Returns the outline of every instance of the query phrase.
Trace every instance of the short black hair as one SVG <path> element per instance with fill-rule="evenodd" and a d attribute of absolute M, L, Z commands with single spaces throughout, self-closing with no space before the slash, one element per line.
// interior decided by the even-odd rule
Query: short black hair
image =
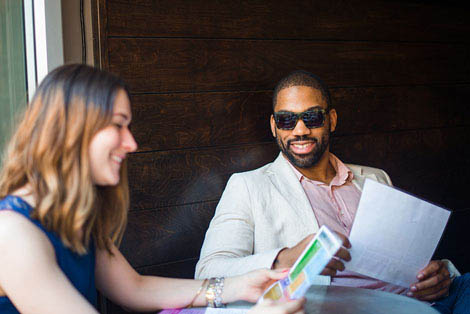
<path fill-rule="evenodd" d="M 273 96 L 273 112 L 276 105 L 278 93 L 283 89 L 288 88 L 294 86 L 305 86 L 310 87 L 316 89 L 320 91 L 327 104 L 327 109 L 331 108 L 331 99 L 329 91 L 327 86 L 319 77 L 314 74 L 307 71 L 301 70 L 297 70 L 292 72 L 278 82 L 274 89 Z"/>

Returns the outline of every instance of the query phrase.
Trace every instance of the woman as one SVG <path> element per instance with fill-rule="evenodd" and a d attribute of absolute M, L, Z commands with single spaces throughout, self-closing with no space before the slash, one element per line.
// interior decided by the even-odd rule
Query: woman
<path fill-rule="evenodd" d="M 83 65 L 67 65 L 54 70 L 42 82 L 9 145 L 0 178 L 0 313 L 7 313 L 95 313 L 96 286 L 106 297 L 127 308 L 138 311 L 152 311 L 163 308 L 177 308 L 190 306 L 206 306 L 207 282 L 147 276 L 142 276 L 135 272 L 115 246 L 121 239 L 126 222 L 129 201 L 125 162 L 126 154 L 137 150 L 137 145 L 128 127 L 132 119 L 128 91 L 120 79 L 106 72 Z M 282 273 L 266 270 L 261 270 L 237 277 L 226 278 L 221 294 L 214 293 L 224 303 L 240 300 L 255 302 L 269 282 L 284 277 Z M 304 300 L 269 305 L 256 306 L 252 311 L 290 313 L 301 311 Z"/>

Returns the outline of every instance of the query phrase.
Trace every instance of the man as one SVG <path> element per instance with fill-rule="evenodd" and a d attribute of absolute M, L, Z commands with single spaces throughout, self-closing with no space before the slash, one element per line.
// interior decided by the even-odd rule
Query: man
<path fill-rule="evenodd" d="M 330 96 L 326 87 L 319 78 L 308 72 L 296 71 L 280 81 L 274 90 L 273 99 L 273 114 L 270 121 L 272 134 L 276 139 L 281 152 L 274 162 L 252 171 L 233 175 L 228 182 L 207 232 L 196 271 L 196 278 L 233 275 L 259 268 L 280 268 L 291 267 L 320 226 L 324 224 L 339 234 L 349 235 L 357 208 L 365 179 L 369 178 L 391 186 L 390 177 L 382 170 L 363 166 L 343 164 L 338 158 L 329 152 L 329 139 L 337 124 L 337 113 L 331 106 Z M 448 294 L 452 276 L 460 275 L 449 261 L 433 261 L 417 274 L 417 281 L 408 289 L 390 284 L 352 272 L 346 271 L 340 259 L 347 260 L 350 256 L 343 251 L 321 274 L 333 276 L 318 279 L 321 283 L 383 290 L 413 296 L 421 300 L 432 301 Z M 345 247 L 349 245 L 348 240 L 344 238 Z"/>

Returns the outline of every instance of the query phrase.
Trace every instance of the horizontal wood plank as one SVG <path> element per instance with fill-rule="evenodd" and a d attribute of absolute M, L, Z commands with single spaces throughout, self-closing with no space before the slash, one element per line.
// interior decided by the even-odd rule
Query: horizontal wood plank
<path fill-rule="evenodd" d="M 333 107 L 338 111 L 338 124 L 335 132 L 336 136 L 344 136 L 365 133 L 382 133 L 418 129 L 445 128 L 470 125 L 470 112 L 467 108 L 470 97 L 470 85 L 457 85 L 453 86 L 404 86 L 360 88 L 340 88 L 332 90 Z"/>
<path fill-rule="evenodd" d="M 205 234 L 208 227 L 209 223 L 213 216 L 217 202 L 206 202 L 189 205 L 166 207 L 153 210 L 131 211 L 129 214 L 128 224 L 120 249 L 133 267 L 141 267 L 166 263 L 194 258 L 198 258 Z"/>
<path fill-rule="evenodd" d="M 390 174 L 395 185 L 408 191 L 455 209 L 465 208 L 466 201 L 462 190 L 466 183 L 470 169 L 470 154 L 468 143 L 470 143 L 470 127 L 421 130 L 391 133 L 357 135 L 333 137 L 332 151 L 345 162 L 367 165 L 385 169 Z M 274 143 L 267 143 L 232 147 L 182 150 L 133 154 L 129 158 L 129 173 L 131 193 L 131 209 L 150 209 L 166 206 L 218 200 L 230 175 L 235 172 L 247 171 L 261 166 L 271 161 L 276 157 L 278 150 Z"/>
<path fill-rule="evenodd" d="M 440 129 L 418 130 L 386 134 L 373 134 L 339 137 L 333 138 L 332 152 L 336 154 L 344 161 L 351 163 L 366 165 L 383 169 L 389 174 L 394 185 L 408 192 L 453 210 L 468 208 L 468 202 L 464 196 L 470 173 L 470 150 L 468 144 L 470 140 L 470 126 L 454 128 Z"/>
<path fill-rule="evenodd" d="M 151 209 L 160 207 L 207 201 L 218 200 L 230 175 L 235 172 L 239 172 L 254 169 L 274 160 L 278 153 L 277 146 L 273 143 L 235 147 L 183 150 L 133 154 L 129 158 L 129 180 L 131 192 L 131 210 L 138 209 Z"/>
<path fill-rule="evenodd" d="M 256 142 L 267 141 L 272 137 L 269 130 L 269 118 L 272 111 L 271 98 L 271 92 L 256 92 L 199 93 L 188 93 L 153 95 L 136 95 L 132 97 L 133 103 L 132 107 L 134 124 L 131 129 L 139 145 L 139 151 L 177 149 L 206 146 L 246 144 Z"/>
<path fill-rule="evenodd" d="M 227 38 L 260 38 L 269 39 L 284 38 L 295 39 L 356 40 L 417 41 L 470 41 L 467 35 L 470 31 L 469 11 L 445 1 L 400 1 L 352 0 L 345 2 L 341 0 L 317 1 L 297 1 L 294 6 L 291 1 L 211 1 L 203 0 L 193 1 L 175 0 L 171 1 L 129 0 L 107 0 L 108 27 L 110 36 L 194 37 Z"/>
<path fill-rule="evenodd" d="M 109 56 L 109 69 L 123 78 L 129 84 L 132 93 L 157 93 L 179 91 L 208 91 L 271 90 L 277 81 L 291 71 L 297 69 L 305 69 L 318 75 L 331 87 L 348 87 L 385 85 L 438 84 L 468 82 L 470 75 L 470 45 L 429 43 L 357 42 L 317 42 L 297 40 L 281 40 L 277 41 L 255 40 L 239 41 L 235 40 L 145 39 L 110 38 L 108 42 Z"/>
<path fill-rule="evenodd" d="M 269 141 L 272 137 L 269 124 L 269 118 L 272 112 L 272 93 L 268 91 L 254 92 L 190 93 L 169 94 L 139 95 L 133 96 L 133 121 L 132 131 L 139 145 L 139 151 L 165 150 L 226 145 L 236 145 Z M 390 132 L 404 130 L 461 126 L 470 124 L 470 111 L 466 109 L 470 98 L 470 85 L 451 86 L 408 86 L 353 88 L 336 88 L 331 90 L 334 108 L 338 111 L 339 123 L 334 135 L 341 136 L 362 133 Z"/>

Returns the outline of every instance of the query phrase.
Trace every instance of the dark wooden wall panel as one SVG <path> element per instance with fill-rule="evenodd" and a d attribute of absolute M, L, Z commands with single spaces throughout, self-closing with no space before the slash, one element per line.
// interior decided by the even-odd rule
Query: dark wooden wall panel
<path fill-rule="evenodd" d="M 199 255 L 200 250 L 205 232 L 214 213 L 217 201 L 212 201 L 179 206 L 166 207 L 150 210 L 131 211 L 129 214 L 129 220 L 127 230 L 121 248 L 122 253 L 127 256 L 130 263 L 135 267 L 141 268 L 159 264 L 171 263 L 177 260 L 188 260 Z"/>
<path fill-rule="evenodd" d="M 334 135 L 341 136 L 355 134 L 394 132 L 406 130 L 455 127 L 467 125 L 470 118 L 470 112 L 468 108 L 470 93 L 470 85 L 460 85 L 428 86 L 404 86 L 332 89 L 333 106 L 338 110 L 338 125 Z"/>
<path fill-rule="evenodd" d="M 131 193 L 131 207 L 128 226 L 121 249 L 132 265 L 142 274 L 192 278 L 205 232 L 227 180 L 232 173 L 254 169 L 274 159 L 279 152 L 269 130 L 272 88 L 278 80 L 293 69 L 306 69 L 322 77 L 331 88 L 333 103 L 338 112 L 338 127 L 332 138 L 332 151 L 345 162 L 373 166 L 387 170 L 396 186 L 454 211 L 435 257 L 450 257 L 462 271 L 469 271 L 470 256 L 459 243 L 463 234 L 468 236 L 467 223 L 470 213 L 465 195 L 470 179 L 470 11 L 455 1 L 383 0 L 363 0 L 297 1 L 294 6 L 291 1 L 145 0 L 97 0 L 99 51 L 99 63 L 105 68 L 123 77 L 131 88 L 134 119 L 132 129 L 140 149 L 129 157 L 129 173 Z M 103 303 L 102 312 L 125 313 L 122 309 L 110 303 Z"/>
<path fill-rule="evenodd" d="M 269 126 L 269 118 L 272 112 L 271 91 L 254 91 L 250 92 L 192 93 L 137 95 L 133 96 L 133 118 L 138 122 L 132 130 L 138 142 L 140 152 L 172 150 L 214 146 L 235 145 L 273 141 Z M 351 134 L 358 134 L 429 128 L 455 127 L 467 124 L 470 119 L 470 111 L 466 109 L 470 98 L 470 85 L 458 85 L 426 86 L 411 86 L 336 88 L 331 89 L 333 107 L 337 110 L 339 122 L 335 135 L 339 136 Z"/>
<path fill-rule="evenodd" d="M 131 209 L 150 209 L 162 206 L 179 205 L 197 202 L 218 200 L 231 173 L 257 168 L 273 160 L 278 154 L 277 147 L 272 143 L 267 143 L 237 147 L 233 147 L 206 149 L 198 149 L 156 152 L 135 154 L 129 158 L 129 179 L 131 191 Z"/>
<path fill-rule="evenodd" d="M 297 40 L 242 40 L 168 39 L 144 38 L 112 38 L 108 40 L 110 69 L 125 79 L 134 93 L 184 91 L 214 91 L 271 89 L 278 80 L 294 69 L 304 69 L 314 72 L 332 87 L 343 86 L 425 84 L 470 82 L 470 45 L 462 44 L 384 42 L 320 42 Z"/>
<path fill-rule="evenodd" d="M 192 93 L 135 95 L 133 99 L 133 116 L 139 125 L 132 130 L 139 144 L 139 151 L 159 150 L 165 150 L 226 145 L 245 144 L 256 142 L 271 141 L 271 136 L 269 130 L 269 117 L 271 113 L 271 91 L 256 91 L 252 92 Z"/>
<path fill-rule="evenodd" d="M 429 1 L 427 6 L 417 1 L 368 1 L 358 0 L 298 1 L 294 3 L 288 0 L 280 1 L 226 1 L 208 0 L 188 1 L 183 0 L 163 1 L 155 1 L 113 0 L 108 2 L 109 36 L 180 37 L 280 39 L 278 38 L 328 40 L 383 40 L 406 41 L 447 41 L 468 42 L 470 29 L 468 22 L 468 13 L 458 6 Z"/>

